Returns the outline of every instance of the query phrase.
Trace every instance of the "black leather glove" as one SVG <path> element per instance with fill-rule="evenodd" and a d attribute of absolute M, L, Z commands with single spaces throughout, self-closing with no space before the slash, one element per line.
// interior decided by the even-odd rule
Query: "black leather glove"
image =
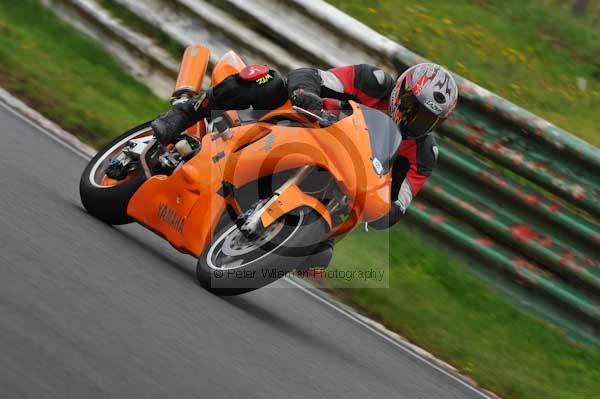
<path fill-rule="evenodd" d="M 206 93 L 202 93 L 186 102 L 175 105 L 173 109 L 161 115 L 156 119 L 150 125 L 157 140 L 164 145 L 172 143 L 183 131 L 208 115 L 209 109 Z"/>
<path fill-rule="evenodd" d="M 176 107 L 155 119 L 150 125 L 157 140 L 164 145 L 172 143 L 177 137 L 183 131 L 192 124 L 186 114 Z"/>
<path fill-rule="evenodd" d="M 323 101 L 321 97 L 314 93 L 307 91 L 303 89 L 296 89 L 292 94 L 291 99 L 292 103 L 297 106 L 317 114 L 321 112 L 323 108 Z"/>

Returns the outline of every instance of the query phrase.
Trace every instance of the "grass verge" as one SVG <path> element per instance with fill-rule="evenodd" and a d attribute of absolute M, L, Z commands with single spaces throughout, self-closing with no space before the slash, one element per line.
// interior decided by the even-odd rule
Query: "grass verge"
<path fill-rule="evenodd" d="M 388 236 L 381 232 L 355 232 L 337 245 L 333 267 L 386 264 L 390 255 L 389 289 L 334 289 L 336 294 L 415 342 L 455 365 L 464 373 L 472 376 L 485 386 L 509 398 L 600 398 L 600 352 L 596 349 L 575 344 L 565 339 L 559 331 L 513 308 L 499 295 L 473 278 L 457 265 L 431 247 L 423 244 L 405 229 L 396 229 Z M 136 82 L 102 49 L 63 23 L 33 0 L 23 0 L 18 3 L 0 0 L 0 84 L 91 144 L 96 145 L 167 108 L 167 103 L 155 97 L 146 87 Z M 352 287 L 352 282 L 335 281 L 346 288 Z M 30 24 L 34 15 L 37 24 Z"/>
<path fill-rule="evenodd" d="M 405 228 L 397 228 L 388 233 L 373 231 L 355 231 L 337 244 L 331 270 L 371 269 L 375 265 L 389 265 L 389 289 L 366 288 L 363 280 L 324 279 L 323 283 L 333 294 L 456 367 L 463 373 L 472 377 L 483 386 L 506 398 L 600 398 L 600 350 L 571 342 L 559 330 L 516 309 L 503 297 L 468 273 L 433 246 L 427 245 Z"/>
<path fill-rule="evenodd" d="M 600 121 L 600 51 L 600 22 L 587 22 L 571 16 L 566 2 L 557 0 L 457 0 L 453 1 L 435 0 L 378 0 L 370 2 L 368 6 L 362 0 L 328 0 L 334 5 L 382 33 L 429 59 L 440 64 L 518 104 L 595 145 L 600 147 L 600 136 L 597 132 Z"/>
<path fill-rule="evenodd" d="M 7 0 L 0 0 L 0 85 L 23 99 L 42 113 L 92 145 L 101 144 L 111 137 L 157 115 L 168 108 L 168 102 L 159 99 L 145 86 L 134 79 L 98 45 L 77 33 L 74 29 L 61 21 L 53 14 L 34 0 L 22 0 L 18 2 Z"/>

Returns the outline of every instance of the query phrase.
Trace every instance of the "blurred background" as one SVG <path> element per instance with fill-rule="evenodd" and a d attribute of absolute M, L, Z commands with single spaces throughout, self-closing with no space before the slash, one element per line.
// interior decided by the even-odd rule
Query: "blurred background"
<path fill-rule="evenodd" d="M 171 107 L 168 102 L 184 48 L 197 42 L 212 49 L 210 68 L 229 48 L 237 51 L 247 63 L 268 63 L 282 72 L 310 64 L 322 68 L 355 63 L 374 63 L 396 76 L 407 66 L 428 59 L 454 71 L 462 92 L 456 115 L 436 132 L 441 158 L 433 177 L 402 223 L 388 233 L 357 231 L 338 242 L 332 269 L 355 269 L 374 262 L 389 265 L 389 288 L 379 289 L 326 279 L 312 283 L 445 360 L 486 387 L 506 398 L 598 398 L 600 390 L 600 155 L 600 0 L 374 0 L 369 2 L 349 0 L 260 0 L 249 2 L 237 0 L 0 0 L 0 85 L 95 148 L 133 126 L 154 118 Z"/>
<path fill-rule="evenodd" d="M 562 1 L 558 0 L 498 1 L 491 0 L 471 1 L 372 1 L 367 8 L 359 1 L 332 1 L 332 3 L 384 34 L 425 57 L 446 65 L 459 74 L 501 95 L 596 145 L 600 145 L 600 136 L 597 129 L 599 118 L 597 111 L 600 104 L 600 2 L 591 0 Z"/>

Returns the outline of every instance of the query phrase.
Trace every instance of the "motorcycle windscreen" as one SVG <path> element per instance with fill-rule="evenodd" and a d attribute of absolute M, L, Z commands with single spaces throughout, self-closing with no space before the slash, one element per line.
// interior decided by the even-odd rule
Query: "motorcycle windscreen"
<path fill-rule="evenodd" d="M 402 136 L 397 126 L 394 122 L 387 114 L 369 107 L 361 105 L 361 110 L 364 116 L 368 131 L 372 153 L 372 162 L 375 172 L 380 175 L 385 175 L 390 171 L 398 152 L 399 147 L 402 141 Z"/>

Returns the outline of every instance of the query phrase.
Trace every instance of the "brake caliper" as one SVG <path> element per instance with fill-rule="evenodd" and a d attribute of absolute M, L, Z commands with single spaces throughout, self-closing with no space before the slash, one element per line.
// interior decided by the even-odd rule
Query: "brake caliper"
<path fill-rule="evenodd" d="M 116 180 L 123 180 L 127 175 L 129 170 L 128 166 L 131 164 L 131 159 L 128 155 L 122 152 L 115 158 L 111 159 L 106 171 L 106 175 L 111 179 Z"/>

